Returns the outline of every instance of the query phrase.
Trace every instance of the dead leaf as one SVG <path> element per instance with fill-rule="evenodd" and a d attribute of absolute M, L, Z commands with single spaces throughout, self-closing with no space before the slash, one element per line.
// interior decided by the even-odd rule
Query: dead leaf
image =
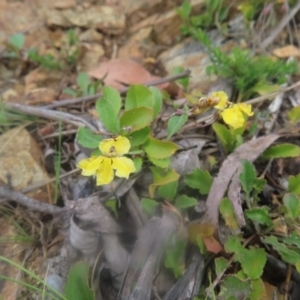
<path fill-rule="evenodd" d="M 103 79 L 105 76 L 104 82 L 105 84 L 113 87 L 117 89 L 123 88 L 125 83 L 125 85 L 136 84 L 143 84 L 154 80 L 158 78 L 158 77 L 152 75 L 143 67 L 137 63 L 131 60 L 127 59 L 113 59 L 108 61 L 100 63 L 100 65 L 89 71 L 88 70 L 88 74 L 92 77 L 98 79 Z"/>
<path fill-rule="evenodd" d="M 293 45 L 289 45 L 279 48 L 273 50 L 273 55 L 274 55 L 280 58 L 295 57 L 300 57 L 300 49 Z"/>
<path fill-rule="evenodd" d="M 47 104 L 51 103 L 53 101 L 57 98 L 56 96 L 57 92 L 53 89 L 49 88 L 38 88 L 31 90 L 25 97 L 25 104 L 28 105 Z"/>
<path fill-rule="evenodd" d="M 218 176 L 214 180 L 212 185 L 206 202 L 207 206 L 207 210 L 205 216 L 206 220 L 210 223 L 217 229 L 218 227 L 219 211 L 219 207 L 220 203 L 224 196 L 230 182 L 233 176 L 241 166 L 241 160 L 246 159 L 251 162 L 258 158 L 259 155 L 267 148 L 277 139 L 279 138 L 279 135 L 274 134 L 270 134 L 247 142 L 240 146 L 231 154 L 227 158 L 223 163 L 219 171 Z"/>

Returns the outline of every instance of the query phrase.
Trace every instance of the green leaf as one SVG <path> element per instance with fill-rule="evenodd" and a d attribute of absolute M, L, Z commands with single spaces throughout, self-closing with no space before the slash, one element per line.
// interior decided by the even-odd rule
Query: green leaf
<path fill-rule="evenodd" d="M 121 127 L 131 127 L 131 131 L 133 132 L 141 129 L 147 126 L 152 122 L 153 118 L 153 110 L 149 108 L 143 107 L 138 107 L 125 111 L 121 117 L 120 121 Z"/>
<path fill-rule="evenodd" d="M 175 202 L 175 206 L 180 209 L 184 209 L 192 207 L 194 207 L 198 202 L 195 198 L 186 196 L 187 195 L 182 195 L 178 197 Z"/>
<path fill-rule="evenodd" d="M 215 271 L 217 276 L 218 276 L 225 270 L 226 270 L 229 264 L 228 260 L 223 257 L 219 257 L 214 260 L 215 264 Z"/>
<path fill-rule="evenodd" d="M 76 263 L 71 267 L 71 268 L 68 275 L 67 282 L 65 286 L 65 295 L 67 299 L 80 300 L 93 300 L 95 299 L 93 291 L 90 288 L 88 284 L 88 278 L 89 264 L 86 262 L 81 261 Z"/>
<path fill-rule="evenodd" d="M 118 116 L 115 111 L 108 98 L 100 98 L 96 103 L 96 110 L 98 115 L 100 119 L 103 123 L 107 130 L 114 134 L 118 134 L 120 130 L 120 122 Z"/>
<path fill-rule="evenodd" d="M 171 182 L 178 181 L 179 177 L 179 174 L 175 173 L 177 172 L 172 169 L 170 169 L 166 170 L 158 167 L 150 167 L 151 170 L 153 175 L 154 181 L 149 187 L 149 193 L 151 198 L 153 198 L 156 188 L 160 186 L 165 185 Z"/>
<path fill-rule="evenodd" d="M 140 107 L 147 107 L 153 109 L 154 103 L 154 98 L 152 92 L 146 87 L 142 85 L 131 85 L 127 93 L 127 95 L 125 101 L 125 111 Z"/>
<path fill-rule="evenodd" d="M 177 10 L 176 11 L 180 16 L 183 20 L 187 20 L 190 15 L 191 11 L 191 6 L 189 2 L 188 1 L 184 1 L 180 7 L 175 9 Z"/>
<path fill-rule="evenodd" d="M 296 145 L 288 143 L 284 143 L 286 144 L 275 145 L 277 146 L 272 146 L 265 151 L 262 156 L 262 157 L 266 159 L 275 158 L 279 158 L 298 157 L 300 154 L 300 147 Z"/>
<path fill-rule="evenodd" d="M 143 161 L 141 157 L 135 157 L 133 160 L 136 171 L 134 172 L 136 173 L 140 171 L 142 167 Z"/>
<path fill-rule="evenodd" d="M 199 248 L 200 252 L 202 255 L 206 255 L 208 251 L 207 250 L 207 249 L 202 237 L 201 236 L 197 236 L 196 238 L 196 242 Z"/>
<path fill-rule="evenodd" d="M 269 208 L 265 206 L 261 206 L 263 207 L 256 207 L 249 209 L 245 210 L 245 214 L 247 218 L 251 220 L 260 224 L 269 226 L 272 225 L 272 220 L 269 214 Z"/>
<path fill-rule="evenodd" d="M 175 181 L 159 187 L 158 190 L 158 196 L 167 200 L 172 201 L 175 197 L 177 193 L 178 181 Z"/>
<path fill-rule="evenodd" d="M 171 158 L 169 157 L 161 159 L 157 159 L 150 157 L 149 158 L 149 159 L 154 165 L 159 167 L 161 168 L 165 168 L 169 167 L 169 166 L 171 162 Z"/>
<path fill-rule="evenodd" d="M 212 127 L 216 134 L 226 153 L 231 152 L 234 148 L 235 142 L 235 138 L 233 134 L 227 127 L 223 125 L 218 123 L 214 123 L 212 126 Z"/>
<path fill-rule="evenodd" d="M 262 239 L 263 242 L 271 245 L 280 255 L 283 261 L 284 261 L 289 264 L 295 265 L 300 262 L 300 254 L 297 252 L 288 248 L 287 247 L 285 244 L 278 242 L 277 238 L 274 236 L 269 236 Z"/>
<path fill-rule="evenodd" d="M 254 167 L 252 163 L 246 160 L 241 161 L 243 165 L 243 169 L 239 177 L 244 191 L 249 195 L 254 185 L 256 177 L 256 172 Z"/>
<path fill-rule="evenodd" d="M 258 279 L 252 280 L 252 289 L 253 289 L 250 295 L 249 294 L 249 299 L 252 300 L 259 300 L 263 299 L 263 295 L 265 295 L 265 286 L 262 279 L 260 278 Z"/>
<path fill-rule="evenodd" d="M 9 44 L 16 48 L 17 50 L 21 50 L 23 47 L 25 42 L 25 38 L 24 34 L 20 33 L 16 33 L 12 35 L 9 40 Z"/>
<path fill-rule="evenodd" d="M 265 250 L 262 248 L 253 248 L 249 249 L 245 249 L 240 261 L 243 271 L 248 277 L 252 279 L 256 279 L 260 278 L 263 272 L 264 267 L 266 263 L 267 257 Z"/>
<path fill-rule="evenodd" d="M 205 195 L 209 193 L 211 185 L 212 185 L 213 179 L 207 170 L 194 169 L 192 173 L 187 175 L 186 176 L 184 180 L 185 183 L 190 187 L 196 189 L 198 189 L 201 194 Z"/>
<path fill-rule="evenodd" d="M 262 96 L 278 91 L 280 89 L 280 85 L 270 84 L 265 83 L 264 81 L 260 81 L 250 90 L 256 92 L 261 96 Z"/>
<path fill-rule="evenodd" d="M 218 299 L 234 300 L 239 299 L 247 299 L 247 296 L 249 296 L 252 290 L 251 281 L 250 279 L 245 280 L 241 280 L 234 275 L 227 275 L 224 279 L 221 286 L 221 290 L 219 294 L 218 295 Z"/>
<path fill-rule="evenodd" d="M 132 148 L 136 147 L 143 144 L 148 138 L 151 130 L 150 127 L 144 127 L 144 128 L 131 133 L 130 139 L 131 147 Z"/>
<path fill-rule="evenodd" d="M 178 146 L 174 143 L 166 141 L 163 141 L 150 137 L 149 138 L 144 146 L 145 151 L 149 157 L 157 159 L 161 159 L 169 157 L 178 149 Z"/>
<path fill-rule="evenodd" d="M 189 77 L 187 76 L 188 77 L 181 78 L 176 80 L 177 83 L 181 84 L 184 88 L 186 91 L 189 85 Z M 175 66 L 173 69 L 173 73 L 176 74 L 178 74 L 184 71 L 184 68 L 183 67 Z"/>
<path fill-rule="evenodd" d="M 219 209 L 222 216 L 225 221 L 226 225 L 231 229 L 233 230 L 237 230 L 239 227 L 236 217 L 235 212 L 233 206 L 231 202 L 228 198 L 225 198 L 221 201 Z"/>
<path fill-rule="evenodd" d="M 288 191 L 292 193 L 299 194 L 300 194 L 300 174 L 296 175 L 298 176 L 289 176 L 288 179 Z"/>
<path fill-rule="evenodd" d="M 291 235 L 286 237 L 283 237 L 282 240 L 283 243 L 289 245 L 293 245 L 297 246 L 298 249 L 300 249 L 300 237 L 296 231 L 293 231 Z"/>
<path fill-rule="evenodd" d="M 162 107 L 162 95 L 161 91 L 157 88 L 153 86 L 149 88 L 153 95 L 154 102 L 153 105 L 154 114 L 153 118 L 155 119 L 161 111 Z"/>
<path fill-rule="evenodd" d="M 82 127 L 81 126 L 78 130 L 77 135 L 77 140 L 79 144 L 87 148 L 89 148 L 93 149 L 98 147 L 101 140 L 103 139 L 101 135 L 95 134 L 94 133 L 91 129 Z"/>
<path fill-rule="evenodd" d="M 299 218 L 300 216 L 300 200 L 298 196 L 297 198 L 297 195 L 290 193 L 288 193 L 284 195 L 283 201 L 288 211 L 287 214 L 292 220 L 295 220 Z"/>
<path fill-rule="evenodd" d="M 234 253 L 235 255 L 235 260 L 240 261 L 242 256 L 245 249 L 242 245 L 238 237 L 236 236 L 229 236 L 228 240 L 227 241 L 224 246 L 227 253 Z"/>
<path fill-rule="evenodd" d="M 299 105 L 295 107 L 290 110 L 289 109 L 288 116 L 291 122 L 295 124 L 296 123 L 300 121 L 300 105 Z"/>
<path fill-rule="evenodd" d="M 152 216 L 154 214 L 155 210 L 158 205 L 158 203 L 154 200 L 147 198 L 142 198 L 141 201 L 141 205 L 145 211 L 149 216 Z"/>
<path fill-rule="evenodd" d="M 89 75 L 85 72 L 80 72 L 77 77 L 77 83 L 84 95 L 88 94 L 88 90 L 90 83 L 90 79 Z"/>
<path fill-rule="evenodd" d="M 118 209 L 117 211 L 118 200 L 116 199 L 112 199 L 105 202 L 105 207 L 110 208 L 111 208 L 111 209 L 113 212 L 116 218 L 118 218 Z"/>
<path fill-rule="evenodd" d="M 122 100 L 118 91 L 112 87 L 106 86 L 103 89 L 103 98 L 106 98 L 113 108 L 116 116 L 117 115 L 118 115 L 120 111 L 122 104 Z"/>
<path fill-rule="evenodd" d="M 184 267 L 181 261 L 183 257 L 185 250 L 186 244 L 182 240 L 178 240 L 175 245 L 175 246 L 170 249 L 166 251 L 165 266 L 165 267 L 169 269 L 173 272 L 176 279 L 180 277 L 184 271 Z"/>
<path fill-rule="evenodd" d="M 188 119 L 188 115 L 186 114 L 182 114 L 184 115 L 177 116 L 173 116 L 170 118 L 169 118 L 167 126 L 167 133 L 168 131 L 167 137 L 166 139 L 168 140 L 175 134 L 179 131 L 186 122 Z"/>

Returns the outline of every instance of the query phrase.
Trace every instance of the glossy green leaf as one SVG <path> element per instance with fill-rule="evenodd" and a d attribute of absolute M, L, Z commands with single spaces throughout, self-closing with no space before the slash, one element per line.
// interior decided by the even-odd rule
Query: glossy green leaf
<path fill-rule="evenodd" d="M 264 267 L 266 263 L 267 257 L 265 250 L 262 248 L 253 248 L 249 249 L 245 249 L 240 261 L 243 271 L 248 277 L 252 279 L 256 279 L 260 278 L 263 272 Z"/>
<path fill-rule="evenodd" d="M 283 261 L 289 264 L 295 265 L 300 262 L 300 254 L 297 252 L 288 248 L 284 243 L 280 243 L 275 236 L 269 236 L 262 239 L 263 242 L 271 245 L 280 255 Z"/>
<path fill-rule="evenodd" d="M 153 106 L 154 114 L 154 118 L 156 118 L 161 111 L 162 107 L 162 94 L 160 90 L 156 87 L 153 86 L 148 89 L 152 92 L 154 101 Z"/>
<path fill-rule="evenodd" d="M 290 193 L 286 193 L 284 196 L 283 201 L 287 209 L 287 214 L 291 219 L 295 220 L 299 218 L 300 216 L 300 196 L 295 195 L 297 194 Z"/>
<path fill-rule="evenodd" d="M 198 189 L 200 193 L 204 195 L 209 193 L 211 185 L 212 185 L 213 179 L 207 170 L 195 169 L 194 169 L 192 173 L 187 175 L 186 176 L 184 180 L 187 185 L 192 188 L 197 189 Z"/>
<path fill-rule="evenodd" d="M 231 202 L 228 198 L 225 198 L 221 201 L 219 209 L 222 216 L 226 224 L 229 228 L 233 230 L 237 230 L 239 227 L 236 217 L 235 212 L 233 206 Z"/>
<path fill-rule="evenodd" d="M 95 299 L 93 291 L 90 288 L 88 284 L 88 278 L 89 264 L 86 262 L 81 261 L 76 263 L 75 263 L 71 268 L 68 275 L 67 282 L 65 286 L 65 295 L 67 299 L 78 300 L 93 300 Z"/>
<path fill-rule="evenodd" d="M 195 198 L 186 196 L 187 195 L 182 195 L 178 197 L 175 202 L 175 206 L 180 209 L 184 209 L 192 207 L 194 207 L 198 202 Z"/>
<path fill-rule="evenodd" d="M 183 114 L 179 116 L 173 116 L 170 118 L 169 118 L 167 126 L 167 133 L 168 131 L 167 137 L 166 139 L 168 140 L 175 134 L 179 131 L 186 122 L 188 120 L 188 116 L 187 114 Z"/>
<path fill-rule="evenodd" d="M 147 126 L 149 126 L 153 119 L 153 110 L 149 108 L 143 107 L 139 107 L 129 110 L 125 111 L 122 115 L 120 121 L 120 122 L 122 128 L 126 127 L 130 127 L 132 132 L 139 130 Z"/>
<path fill-rule="evenodd" d="M 158 190 L 158 196 L 165 199 L 165 200 L 172 201 L 175 197 L 177 193 L 178 181 L 174 181 L 159 187 Z"/>
<path fill-rule="evenodd" d="M 300 154 L 300 147 L 296 145 L 287 143 L 283 144 L 277 145 L 276 146 L 272 146 L 265 151 L 262 156 L 266 159 L 275 158 L 279 158 L 298 157 Z"/>
<path fill-rule="evenodd" d="M 146 126 L 148 127 L 144 127 L 144 128 L 131 133 L 130 138 L 131 148 L 133 148 L 142 145 L 148 138 L 151 131 L 150 127 Z"/>
<path fill-rule="evenodd" d="M 256 172 L 254 167 L 252 163 L 246 160 L 243 160 L 242 162 L 243 168 L 241 173 L 239 177 L 240 179 L 240 181 L 244 191 L 249 195 L 254 185 L 256 177 Z"/>
<path fill-rule="evenodd" d="M 125 101 L 125 111 L 140 107 L 147 107 L 153 109 L 154 103 L 154 98 L 152 92 L 146 86 L 140 85 L 131 85 L 127 93 L 127 95 Z"/>
<path fill-rule="evenodd" d="M 79 144 L 87 148 L 89 148 L 93 149 L 98 147 L 101 140 L 103 139 L 101 135 L 97 134 L 95 134 L 92 130 L 88 128 L 81 127 L 78 129 L 77 136 L 77 140 Z"/>
<path fill-rule="evenodd" d="M 295 107 L 290 110 L 289 109 L 288 116 L 289 118 L 292 123 L 296 123 L 300 121 L 300 105 L 299 105 Z"/>
<path fill-rule="evenodd" d="M 114 134 L 118 134 L 120 130 L 120 123 L 118 115 L 112 105 L 108 98 L 100 98 L 96 103 L 96 110 L 100 119 L 103 123 L 107 130 Z"/>
<path fill-rule="evenodd" d="M 288 191 L 292 193 L 299 194 L 300 194 L 300 174 L 296 175 L 298 176 L 289 176 L 288 179 Z"/>
<path fill-rule="evenodd" d="M 141 205 L 145 211 L 149 216 L 152 216 L 154 214 L 156 207 L 157 209 L 158 203 L 156 201 L 148 198 L 142 198 L 141 201 Z"/>
<path fill-rule="evenodd" d="M 151 198 L 155 197 L 154 196 L 155 191 L 157 187 L 162 186 L 171 182 L 178 181 L 179 177 L 179 174 L 174 171 L 173 169 L 169 169 L 167 170 L 157 167 L 150 167 L 151 170 L 153 175 L 153 185 L 152 183 L 149 187 L 149 193 Z"/>
<path fill-rule="evenodd" d="M 234 148 L 235 142 L 235 138 L 231 131 L 225 126 L 221 124 L 217 123 L 213 123 L 212 127 L 216 134 L 225 151 L 227 152 L 231 152 Z"/>
<path fill-rule="evenodd" d="M 152 137 L 150 137 L 147 141 L 144 146 L 144 149 L 148 156 L 155 159 L 161 159 L 169 157 L 173 154 L 174 154 L 178 147 L 175 143 L 164 141 L 159 140 Z"/>
<path fill-rule="evenodd" d="M 293 231 L 291 235 L 282 238 L 282 242 L 287 245 L 293 245 L 297 246 L 298 249 L 300 249 L 300 238 L 299 234 L 295 231 Z"/>
<path fill-rule="evenodd" d="M 106 86 L 103 88 L 103 98 L 106 98 L 113 108 L 116 115 L 118 115 L 120 111 L 122 104 L 122 100 L 118 91 L 112 87 Z"/>
<path fill-rule="evenodd" d="M 265 206 L 261 206 L 263 207 L 254 207 L 250 209 L 245 210 L 245 213 L 246 217 L 254 222 L 256 222 L 260 224 L 269 226 L 272 224 L 272 220 L 269 213 L 269 208 Z"/>

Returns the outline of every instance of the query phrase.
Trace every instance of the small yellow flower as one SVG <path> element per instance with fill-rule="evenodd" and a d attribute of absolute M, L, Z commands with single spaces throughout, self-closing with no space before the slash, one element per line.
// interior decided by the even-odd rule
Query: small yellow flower
<path fill-rule="evenodd" d="M 213 97 L 218 97 L 220 101 L 219 102 L 218 104 L 214 106 L 215 108 L 220 110 L 220 114 L 223 118 L 224 122 L 235 129 L 242 127 L 245 123 L 247 119 L 246 115 L 248 116 L 252 116 L 253 114 L 251 105 L 244 103 L 242 103 L 234 104 L 228 101 L 228 97 L 227 96 L 224 92 L 220 91 L 221 92 L 215 92 L 210 95 Z"/>
<path fill-rule="evenodd" d="M 86 176 L 90 176 L 95 174 L 97 179 L 97 185 L 102 185 L 109 184 L 113 180 L 114 176 L 114 170 L 116 170 L 116 176 L 126 178 L 128 178 L 130 173 L 135 172 L 136 169 L 132 160 L 126 157 L 121 157 L 125 154 L 129 152 L 130 147 L 130 143 L 127 138 L 122 136 L 118 136 L 117 138 L 105 139 L 99 143 L 99 148 L 104 156 L 93 156 L 87 159 L 84 159 L 79 162 L 78 166 L 82 171 L 82 175 Z"/>

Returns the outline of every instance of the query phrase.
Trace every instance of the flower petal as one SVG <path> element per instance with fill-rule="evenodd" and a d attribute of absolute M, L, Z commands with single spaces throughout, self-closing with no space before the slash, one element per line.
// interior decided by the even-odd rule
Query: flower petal
<path fill-rule="evenodd" d="M 235 106 L 224 110 L 221 114 L 222 117 L 225 123 L 231 126 L 236 129 L 241 127 L 244 125 L 245 121 L 245 119 L 243 113 Z"/>
<path fill-rule="evenodd" d="M 99 169 L 104 158 L 103 156 L 96 157 L 96 156 L 89 157 L 91 158 L 81 160 L 78 164 L 78 166 L 81 170 L 82 168 L 82 175 L 86 176 L 90 176 L 95 174 L 98 169 Z"/>
<path fill-rule="evenodd" d="M 244 103 L 240 103 L 235 105 L 238 107 L 239 111 L 240 110 L 249 116 L 251 116 L 255 113 L 253 112 L 252 111 L 252 106 L 248 104 Z"/>
<path fill-rule="evenodd" d="M 229 100 L 228 102 L 228 97 L 226 93 L 222 91 L 217 91 L 219 92 L 215 92 L 211 93 L 211 97 L 215 97 L 220 99 L 218 100 L 220 100 L 218 104 L 214 106 L 217 109 L 223 110 L 224 109 L 227 107 Z"/>
<path fill-rule="evenodd" d="M 108 157 L 112 157 L 121 156 L 129 152 L 130 147 L 131 147 L 129 140 L 125 137 L 121 136 L 119 136 L 113 139 L 106 139 L 101 141 L 99 145 L 99 147 L 103 154 L 104 155 Z"/>
<path fill-rule="evenodd" d="M 128 178 L 130 173 L 132 173 L 136 170 L 133 162 L 131 159 L 124 157 L 117 157 L 112 159 L 113 163 L 113 167 L 116 171 L 116 176 Z"/>
<path fill-rule="evenodd" d="M 114 173 L 112 163 L 112 159 L 110 158 L 103 158 L 103 162 L 100 169 L 96 172 L 96 176 L 97 180 L 96 185 L 103 185 L 108 184 L 112 181 L 114 177 Z"/>

